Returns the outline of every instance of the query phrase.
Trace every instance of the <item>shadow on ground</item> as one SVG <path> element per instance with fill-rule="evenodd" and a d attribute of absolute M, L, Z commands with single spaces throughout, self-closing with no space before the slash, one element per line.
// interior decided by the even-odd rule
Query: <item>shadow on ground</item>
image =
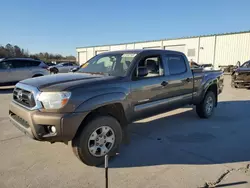
<path fill-rule="evenodd" d="M 242 182 L 238 182 L 223 184 L 218 185 L 214 186 L 217 188 L 218 187 L 226 187 L 240 185 L 249 183 L 246 181 L 240 181 Z"/>
<path fill-rule="evenodd" d="M 0 86 L 0 95 L 3 94 L 9 94 L 13 93 L 13 87 L 11 88 L 1 88 Z"/>
<path fill-rule="evenodd" d="M 134 167 L 158 165 L 179 164 L 214 164 L 238 162 L 250 161 L 250 149 L 247 144 L 250 143 L 249 131 L 250 132 L 249 120 L 250 114 L 249 105 L 250 107 L 250 101 L 225 101 L 223 102 L 219 102 L 214 114 L 210 119 L 202 119 L 198 118 L 195 112 L 192 108 L 183 108 L 180 113 L 178 110 L 170 112 L 148 119 L 134 123 L 129 126 L 129 131 L 131 134 L 131 142 L 129 146 L 124 145 L 121 147 L 119 156 L 118 156 L 110 162 L 110 168 Z"/>

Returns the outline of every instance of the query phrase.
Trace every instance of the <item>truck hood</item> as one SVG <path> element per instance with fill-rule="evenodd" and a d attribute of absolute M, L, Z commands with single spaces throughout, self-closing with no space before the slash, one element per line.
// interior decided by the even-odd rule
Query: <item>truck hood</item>
<path fill-rule="evenodd" d="M 24 84 L 33 86 L 37 88 L 42 91 L 61 91 L 66 89 L 69 88 L 81 86 L 82 84 L 91 83 L 98 81 L 98 80 L 103 82 L 105 80 L 114 79 L 114 77 L 94 74 L 76 73 L 63 73 L 61 74 L 51 75 L 33 78 L 24 80 L 20 82 Z"/>

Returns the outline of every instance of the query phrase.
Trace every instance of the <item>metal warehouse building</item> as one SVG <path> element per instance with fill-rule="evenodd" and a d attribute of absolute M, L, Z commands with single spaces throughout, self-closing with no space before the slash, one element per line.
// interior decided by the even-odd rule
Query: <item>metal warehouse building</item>
<path fill-rule="evenodd" d="M 189 60 L 192 59 L 196 62 L 203 64 L 213 64 L 215 68 L 226 65 L 235 65 L 238 60 L 242 63 L 250 59 L 250 31 L 243 31 L 245 32 L 240 32 L 208 35 L 202 36 L 187 37 L 171 39 L 166 39 L 150 41 L 125 43 L 120 44 L 104 45 L 83 47 L 79 47 L 76 49 L 78 62 L 81 64 L 85 63 L 87 60 L 96 55 L 103 52 L 120 50 L 131 49 L 160 49 L 173 50 L 180 51 L 186 54 Z"/>

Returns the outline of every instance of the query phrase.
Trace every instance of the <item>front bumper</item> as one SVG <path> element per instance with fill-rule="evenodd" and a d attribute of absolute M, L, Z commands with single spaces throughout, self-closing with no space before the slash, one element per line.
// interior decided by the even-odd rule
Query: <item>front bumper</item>
<path fill-rule="evenodd" d="M 57 142 L 65 142 L 69 141 L 73 139 L 76 133 L 84 118 L 86 117 L 87 113 L 66 113 L 62 114 L 58 113 L 49 113 L 41 112 L 38 110 L 29 110 L 22 107 L 12 101 L 9 107 L 9 117 L 11 122 L 20 130 L 32 138 L 36 140 L 42 141 Z M 56 129 L 56 133 L 51 133 L 47 127 L 54 126 Z"/>
<path fill-rule="evenodd" d="M 236 80 L 232 80 L 232 85 L 239 87 L 244 87 L 249 88 L 250 86 L 250 81 L 241 80 L 239 79 L 234 79 Z"/>

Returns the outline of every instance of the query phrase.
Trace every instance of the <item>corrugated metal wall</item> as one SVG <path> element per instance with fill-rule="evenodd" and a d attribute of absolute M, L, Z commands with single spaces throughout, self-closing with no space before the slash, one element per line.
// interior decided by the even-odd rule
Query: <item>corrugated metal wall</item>
<path fill-rule="evenodd" d="M 77 48 L 77 58 L 80 64 L 84 63 L 89 59 L 97 54 L 108 51 L 122 50 L 129 49 L 145 49 L 149 48 L 158 49 L 164 49 L 175 50 L 183 52 L 186 54 L 189 60 L 192 59 L 198 63 L 202 63 L 213 64 L 217 68 L 221 65 L 235 65 L 238 60 L 242 63 L 250 59 L 250 32 L 245 32 L 243 33 L 239 33 L 223 35 L 205 36 L 189 38 L 176 39 L 155 41 L 130 43 L 115 45 L 100 46 L 83 48 Z"/>
<path fill-rule="evenodd" d="M 250 33 L 243 33 L 241 34 L 233 35 L 217 36 L 216 43 L 215 60 L 215 64 L 220 65 L 231 65 L 229 64 L 235 65 L 238 60 L 242 63 L 248 60 L 250 60 Z"/>
<path fill-rule="evenodd" d="M 210 36 L 212 37 L 201 37 L 200 40 L 198 59 L 197 62 L 201 63 L 202 64 L 211 64 L 209 63 L 213 64 L 214 60 L 214 54 L 215 46 L 214 48 L 215 42 L 215 36 Z"/>

